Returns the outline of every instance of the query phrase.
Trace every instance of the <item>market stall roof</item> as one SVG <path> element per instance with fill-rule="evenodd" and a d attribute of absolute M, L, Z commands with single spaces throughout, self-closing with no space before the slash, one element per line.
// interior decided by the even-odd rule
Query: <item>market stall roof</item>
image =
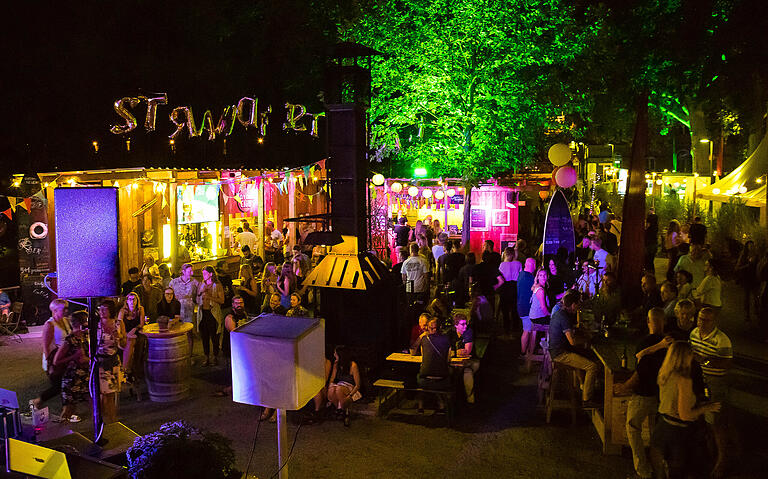
<path fill-rule="evenodd" d="M 743 200 L 747 206 L 760 207 L 766 207 L 766 191 L 765 176 L 768 171 L 768 132 L 753 153 L 739 166 L 730 173 L 718 181 L 698 191 L 697 195 L 700 199 L 723 202 L 728 202 L 733 198 Z M 746 192 L 739 193 L 741 189 L 746 187 Z M 757 183 L 759 178 L 763 184 Z"/>

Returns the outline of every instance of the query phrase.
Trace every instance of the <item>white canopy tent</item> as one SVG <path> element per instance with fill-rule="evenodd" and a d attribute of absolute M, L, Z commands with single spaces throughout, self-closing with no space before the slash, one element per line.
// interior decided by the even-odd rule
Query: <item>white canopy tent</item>
<path fill-rule="evenodd" d="M 766 173 L 768 173 L 768 132 L 753 153 L 739 166 L 729 174 L 713 184 L 699 190 L 696 194 L 698 199 L 722 202 L 729 202 L 733 197 L 745 202 L 747 206 L 766 208 Z"/>

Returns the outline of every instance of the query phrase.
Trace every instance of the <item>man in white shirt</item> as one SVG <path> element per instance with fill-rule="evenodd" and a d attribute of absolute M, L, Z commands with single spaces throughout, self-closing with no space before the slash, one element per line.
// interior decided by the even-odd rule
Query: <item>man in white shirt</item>
<path fill-rule="evenodd" d="M 401 272 L 402 278 L 406 288 L 409 304 L 420 301 L 427 305 L 429 297 L 429 264 L 427 260 L 419 255 L 419 247 L 416 243 L 410 245 L 410 257 L 402 263 Z"/>
<path fill-rule="evenodd" d="M 601 278 L 607 271 L 613 271 L 613 256 L 609 254 L 606 250 L 602 249 L 602 240 L 596 236 L 590 239 L 590 247 L 594 252 L 593 258 L 597 266 L 598 277 Z"/>
<path fill-rule="evenodd" d="M 256 251 L 257 237 L 252 231 L 248 230 L 244 230 L 244 231 L 238 234 L 237 239 L 240 245 L 241 250 L 243 246 L 248 246 L 251 252 Z"/>

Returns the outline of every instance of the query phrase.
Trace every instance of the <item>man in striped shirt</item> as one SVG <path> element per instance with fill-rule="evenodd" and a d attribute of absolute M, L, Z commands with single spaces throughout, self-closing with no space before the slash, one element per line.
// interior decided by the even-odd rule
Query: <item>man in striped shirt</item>
<path fill-rule="evenodd" d="M 726 377 L 726 371 L 730 368 L 733 357 L 732 344 L 727 335 L 717 328 L 716 321 L 716 313 L 713 308 L 705 307 L 699 312 L 697 326 L 690 334 L 690 341 L 696 360 L 700 363 L 705 383 L 709 390 L 709 398 L 713 401 L 722 403 L 723 407 L 720 413 L 707 413 L 704 418 L 712 428 L 718 451 L 718 456 L 713 472 L 716 477 L 721 475 L 725 466 L 724 458 L 727 445 L 726 426 L 723 413 L 727 403 L 728 389 Z"/>

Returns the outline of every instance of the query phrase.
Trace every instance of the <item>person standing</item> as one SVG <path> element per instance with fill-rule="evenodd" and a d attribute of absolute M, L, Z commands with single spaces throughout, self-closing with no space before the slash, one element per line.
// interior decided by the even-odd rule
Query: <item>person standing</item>
<path fill-rule="evenodd" d="M 691 245 L 699 245 L 703 246 L 706 242 L 707 228 L 702 222 L 701 216 L 697 216 L 693 218 L 693 222 L 690 226 L 689 236 Z"/>
<path fill-rule="evenodd" d="M 598 278 L 601 282 L 603 275 L 607 272 L 614 272 L 614 266 L 613 262 L 614 258 L 609 252 L 602 248 L 602 241 L 599 237 L 595 236 L 590 239 L 590 248 L 593 252 L 593 259 L 597 265 Z"/>
<path fill-rule="evenodd" d="M 759 283 L 757 276 L 757 265 L 758 263 L 756 254 L 754 250 L 754 242 L 750 240 L 745 242 L 736 264 L 734 275 L 736 279 L 736 283 L 740 285 L 744 293 L 744 300 L 743 305 L 745 312 L 745 321 L 750 323 L 751 319 L 752 310 L 756 309 L 754 300 L 758 289 Z"/>
<path fill-rule="evenodd" d="M 239 243 L 241 251 L 243 251 L 245 246 L 247 246 L 249 251 L 254 252 L 258 242 L 257 236 L 250 230 L 250 226 L 248 229 L 244 229 L 243 231 L 237 235 L 237 242 Z"/>
<path fill-rule="evenodd" d="M 240 283 L 236 288 L 237 293 L 245 302 L 245 309 L 250 313 L 256 313 L 260 308 L 261 304 L 258 291 L 257 281 L 254 279 L 251 266 L 247 264 L 240 265 L 239 276 Z"/>
<path fill-rule="evenodd" d="M 291 306 L 291 302 L 290 298 L 293 293 L 297 291 L 298 287 L 298 280 L 293 270 L 293 266 L 291 262 L 287 261 L 282 266 L 277 283 L 277 290 L 281 296 L 281 304 L 287 311 Z"/>
<path fill-rule="evenodd" d="M 692 275 L 693 279 L 691 284 L 694 289 L 699 286 L 706 273 L 705 271 L 706 267 L 705 263 L 708 258 L 709 254 L 705 252 L 702 245 L 692 243 L 689 252 L 680 256 L 677 264 L 674 269 L 676 273 L 681 270 L 686 270 Z"/>
<path fill-rule="evenodd" d="M 679 250 L 679 246 L 681 242 L 681 228 L 679 222 L 673 219 L 670 222 L 668 226 L 664 241 L 664 249 L 667 255 L 668 261 L 666 276 L 669 281 L 673 281 L 675 272 L 673 272 L 678 260 Z"/>
<path fill-rule="evenodd" d="M 163 297 L 158 303 L 157 306 L 158 317 L 164 316 L 172 320 L 179 321 L 181 317 L 181 304 L 175 297 L 173 288 L 167 287 L 164 292 Z"/>
<path fill-rule="evenodd" d="M 407 224 L 407 219 L 404 217 L 400 217 L 398 220 L 398 224 L 394 227 L 395 241 L 395 247 L 407 247 L 409 239 L 411 228 Z"/>
<path fill-rule="evenodd" d="M 659 406 L 658 411 L 660 418 L 655 424 L 651 437 L 651 459 L 655 477 L 683 478 L 696 469 L 696 465 L 693 459 L 697 442 L 698 430 L 695 426 L 695 422 L 700 416 L 718 411 L 721 403 L 716 402 L 706 403 L 696 408 L 696 401 L 691 374 L 694 355 L 689 343 L 682 341 L 675 341 L 669 346 L 658 375 L 659 397 Z M 665 474 L 664 460 L 666 460 L 668 474 Z"/>
<path fill-rule="evenodd" d="M 517 314 L 516 306 L 517 300 L 517 280 L 522 269 L 522 264 L 516 258 L 516 251 L 511 247 L 505 248 L 503 256 L 504 260 L 499 267 L 499 271 L 504 279 L 503 283 L 496 289 L 500 299 L 500 307 L 502 315 L 502 323 L 505 334 L 510 334 L 513 320 L 516 322 Z"/>
<path fill-rule="evenodd" d="M 531 305 L 532 289 L 534 281 L 534 273 L 536 270 L 536 259 L 528 257 L 525 262 L 524 270 L 519 273 L 517 284 L 517 308 L 518 314 L 521 320 L 523 330 L 521 338 L 521 355 L 526 356 L 528 349 L 529 337 L 532 330 L 532 324 L 529 316 Z"/>
<path fill-rule="evenodd" d="M 123 350 L 122 364 L 126 375 L 126 381 L 129 386 L 129 392 L 131 395 L 135 392 L 139 401 L 141 401 L 141 381 L 143 378 L 144 367 L 143 354 L 146 350 L 141 347 L 146 345 L 141 341 L 146 339 L 139 334 L 145 323 L 145 311 L 136 292 L 130 292 L 126 298 L 123 306 L 118 313 L 117 321 L 124 325 L 126 332 L 126 344 Z"/>
<path fill-rule="evenodd" d="M 140 300 L 140 304 L 144 306 L 145 314 L 149 319 L 150 322 L 156 322 L 158 315 L 157 308 L 157 304 L 162 300 L 163 294 L 162 290 L 156 286 L 152 284 L 152 276 L 148 274 L 144 274 L 141 278 L 141 284 L 135 287 L 133 292 L 137 294 Z"/>
<path fill-rule="evenodd" d="M 426 306 L 429 299 L 429 275 L 430 269 L 428 261 L 423 257 L 419 255 L 419 245 L 414 243 L 410 247 L 410 257 L 404 261 L 401 270 L 402 279 L 406 287 L 406 291 L 408 298 L 408 303 L 412 304 L 418 301 L 422 302 Z"/>
<path fill-rule="evenodd" d="M 411 354 L 415 356 L 422 355 L 422 360 L 417 380 L 418 385 L 423 388 L 433 390 L 447 390 L 451 389 L 450 370 L 450 354 L 451 348 L 450 339 L 438 330 L 438 323 L 436 319 L 430 318 L 427 324 L 427 331 L 422 334 L 411 349 Z M 423 412 L 423 399 L 419 397 L 419 412 Z M 441 403 L 438 407 L 442 410 L 445 406 Z"/>
<path fill-rule="evenodd" d="M 219 334 L 221 333 L 223 320 L 220 307 L 224 302 L 224 294 L 223 289 L 216 275 L 215 269 L 209 265 L 202 269 L 203 281 L 200 287 L 197 295 L 199 327 L 204 354 L 206 358 L 202 366 L 218 365 L 219 339 Z M 211 344 L 213 351 L 213 357 L 210 356 Z"/>
<path fill-rule="evenodd" d="M 629 444 L 632 451 L 634 468 L 638 477 L 643 478 L 652 478 L 652 467 L 645 453 L 645 448 L 642 436 L 642 426 L 645 420 L 649 420 L 651 431 L 658 406 L 658 400 L 659 390 L 657 382 L 658 373 L 666 355 L 666 349 L 659 349 L 652 353 L 646 354 L 639 360 L 632 376 L 625 383 L 614 384 L 614 394 L 618 396 L 632 395 L 627 405 L 626 424 L 626 431 Z M 665 320 L 664 311 L 660 308 L 653 308 L 648 313 L 647 321 L 649 334 L 638 343 L 636 353 L 658 344 L 664 339 L 663 334 Z M 672 344 L 670 338 L 667 344 Z"/>
<path fill-rule="evenodd" d="M 68 301 L 61 299 L 55 299 L 48 305 L 52 316 L 43 324 L 42 339 L 42 367 L 48 377 L 50 387 L 45 390 L 36 398 L 32 400 L 34 407 L 39 408 L 45 402 L 60 393 L 61 387 L 62 373 L 61 368 L 56 368 L 54 364 L 54 358 L 57 351 L 64 343 L 65 339 L 72 331 L 72 327 L 69 320 L 66 316 L 68 305 Z"/>
<path fill-rule="evenodd" d="M 88 369 L 89 361 L 87 325 L 89 314 L 85 311 L 79 311 L 72 314 L 71 319 L 72 332 L 66 337 L 64 342 L 57 352 L 54 358 L 54 365 L 62 369 L 61 395 L 63 408 L 60 421 L 75 423 L 81 420 L 75 413 L 77 403 L 85 402 L 88 397 Z"/>
<path fill-rule="evenodd" d="M 108 299 L 101 302 L 98 309 L 100 319 L 97 332 L 98 344 L 96 349 L 97 363 L 99 370 L 101 412 L 105 424 L 117 422 L 117 411 L 116 394 L 120 392 L 122 380 L 122 372 L 119 349 L 126 347 L 127 339 L 124 323 L 115 318 L 116 308 L 114 301 Z"/>
<path fill-rule="evenodd" d="M 129 279 L 121 285 L 121 296 L 125 297 L 137 286 L 141 283 L 139 273 L 139 269 L 135 267 L 131 267 L 128 271 Z"/>
<path fill-rule="evenodd" d="M 721 295 L 722 286 L 718 269 L 719 267 L 714 258 L 705 261 L 704 277 L 698 286 L 693 290 L 692 295 L 694 301 L 698 307 L 707 307 L 712 308 L 718 312 L 722 306 Z"/>
<path fill-rule="evenodd" d="M 715 308 L 705 307 L 698 313 L 697 326 L 690 334 L 690 342 L 696 361 L 700 364 L 704 377 L 704 381 L 709 390 L 711 400 L 727 408 L 728 402 L 729 389 L 726 375 L 732 364 L 733 358 L 733 351 L 732 344 L 728 336 L 717 327 Z M 717 458 L 713 471 L 713 475 L 718 476 L 722 475 L 726 466 L 727 444 L 727 430 L 726 417 L 723 412 L 709 411 L 705 416 L 706 422 L 712 430 L 717 448 Z"/>
<path fill-rule="evenodd" d="M 655 272 L 655 265 L 654 265 L 656 254 L 658 250 L 658 240 L 659 232 L 658 217 L 653 211 L 647 215 L 644 240 L 645 246 L 645 267 L 646 271 Z"/>
<path fill-rule="evenodd" d="M 198 281 L 192 277 L 193 273 L 192 265 L 188 263 L 184 263 L 181 267 L 181 275 L 170 282 L 169 285 L 173 290 L 176 298 L 179 302 L 181 306 L 180 315 L 182 321 L 193 325 L 193 329 L 188 332 L 188 338 L 190 357 L 192 357 L 193 351 L 193 338 L 197 323 L 195 315 L 195 306 L 200 285 Z"/>

